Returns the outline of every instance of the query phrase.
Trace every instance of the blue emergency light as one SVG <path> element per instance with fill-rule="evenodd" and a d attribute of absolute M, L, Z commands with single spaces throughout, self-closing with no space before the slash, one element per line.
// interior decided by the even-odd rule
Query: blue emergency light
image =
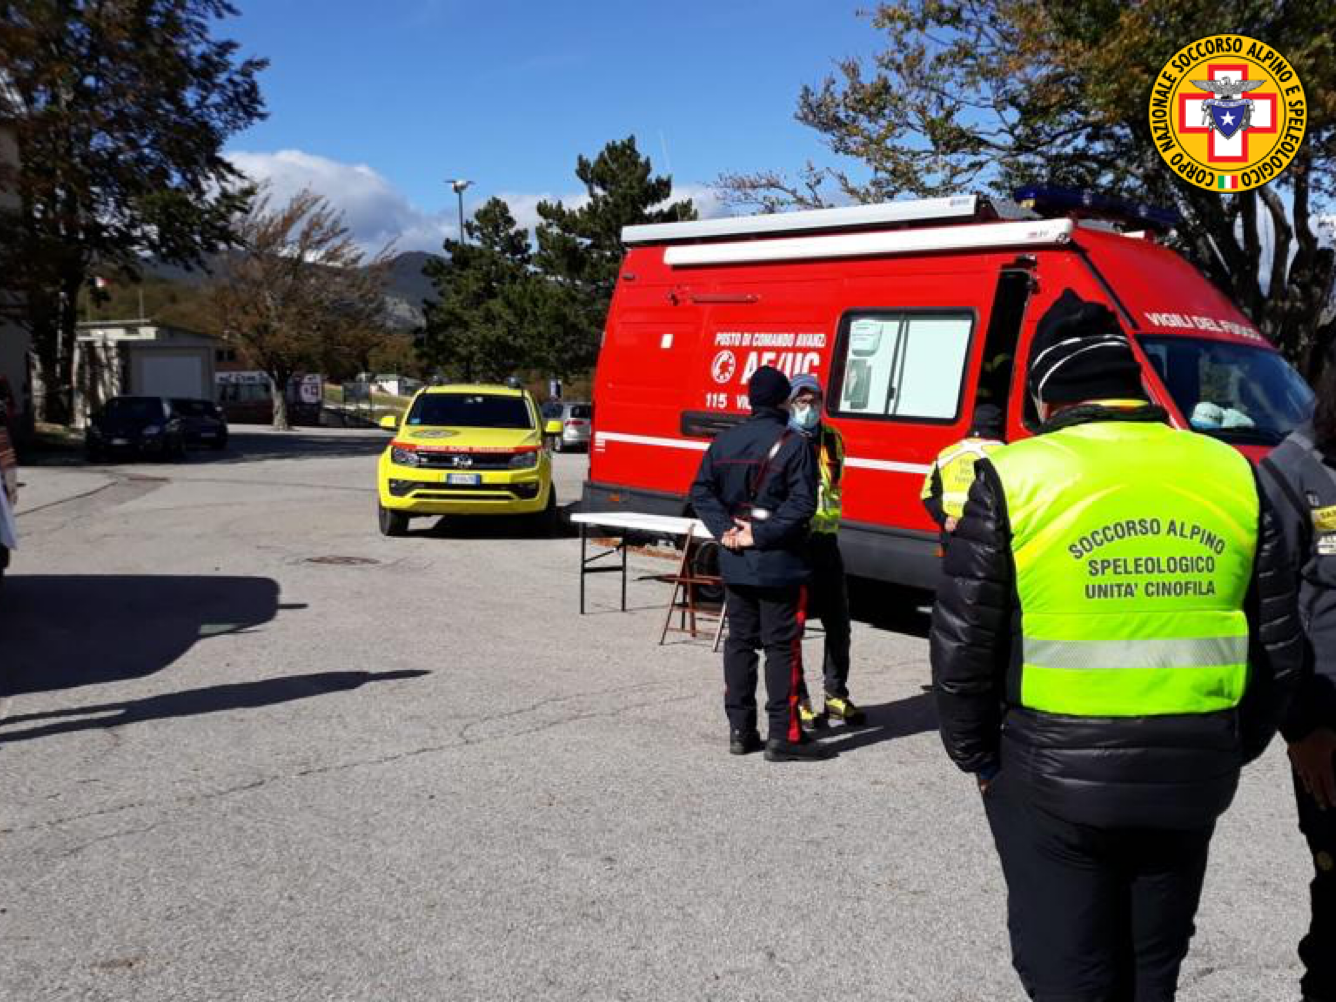
<path fill-rule="evenodd" d="M 1028 185 L 1013 190 L 1013 197 L 1016 202 L 1042 216 L 1063 216 L 1068 215 L 1109 220 L 1129 227 L 1161 231 L 1171 230 L 1180 224 L 1182 217 L 1176 210 L 1139 203 L 1129 202 L 1084 190 L 1036 185 Z"/>

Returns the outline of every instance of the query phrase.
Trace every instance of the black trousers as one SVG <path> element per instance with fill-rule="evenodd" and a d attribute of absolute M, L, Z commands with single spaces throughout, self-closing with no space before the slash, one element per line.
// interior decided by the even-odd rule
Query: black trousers
<path fill-rule="evenodd" d="M 1311 923 L 1308 933 L 1299 944 L 1299 954 L 1306 970 L 1300 984 L 1306 997 L 1325 1002 L 1336 1002 L 1336 809 L 1320 810 L 1296 776 L 1295 783 L 1300 828 L 1307 840 L 1314 859 L 1314 878 L 1310 886 L 1311 898 Z"/>
<path fill-rule="evenodd" d="M 1175 998 L 1179 970 L 1192 936 L 1214 825 L 1194 830 L 1144 829 L 1098 829 L 1071 823 L 1033 807 L 1024 788 L 1004 767 L 983 797 L 1008 888 L 1008 921 L 1014 965 L 1029 997 L 1037 1002 L 1167 1002 Z"/>
<path fill-rule="evenodd" d="M 770 588 L 728 585 L 726 589 L 728 632 L 724 647 L 725 708 L 732 730 L 743 732 L 757 731 L 757 707 L 758 649 L 765 652 L 766 708 L 770 738 L 797 741 L 800 737 L 797 709 L 798 691 L 802 671 L 801 642 L 805 619 L 805 587 Z"/>
<path fill-rule="evenodd" d="M 810 617 L 820 618 L 824 632 L 823 683 L 825 694 L 848 698 L 848 680 L 850 665 L 851 620 L 845 571 L 836 533 L 812 533 L 809 539 L 808 550 L 812 566 L 812 574 L 809 585 Z M 808 699 L 808 691 L 805 679 L 800 679 L 800 699 Z"/>

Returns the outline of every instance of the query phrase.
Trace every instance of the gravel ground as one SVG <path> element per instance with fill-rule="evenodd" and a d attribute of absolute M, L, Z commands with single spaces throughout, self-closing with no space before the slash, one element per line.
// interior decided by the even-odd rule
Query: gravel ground
<path fill-rule="evenodd" d="M 1023 998 L 1008 962 L 1001 879 L 976 792 L 943 756 L 928 695 L 924 616 L 909 595 L 863 597 L 868 621 L 855 624 L 853 694 L 870 709 L 870 728 L 829 732 L 838 759 L 781 766 L 727 755 L 718 658 L 690 639 L 656 647 L 664 585 L 633 582 L 630 613 L 615 612 L 615 577 L 591 579 L 592 616 L 576 616 L 577 540 L 537 537 L 513 522 L 418 524 L 409 538 L 385 540 L 374 530 L 374 458 L 385 439 L 379 432 L 313 431 L 285 436 L 237 429 L 232 449 L 181 464 L 27 469 L 19 553 L 0 602 L 0 666 L 13 694 L 0 712 L 0 1000 L 60 1000 L 772 1000 L 784 997 L 969 1002 Z M 1284 757 L 1275 747 L 1246 777 L 1236 805 L 1220 826 L 1181 998 L 1193 1002 L 1297 998 L 1294 946 L 1306 921 L 1308 858 L 1295 828 Z M 577 499 L 585 457 L 557 456 L 561 501 Z M 632 574 L 662 573 L 665 561 L 637 554 Z"/>

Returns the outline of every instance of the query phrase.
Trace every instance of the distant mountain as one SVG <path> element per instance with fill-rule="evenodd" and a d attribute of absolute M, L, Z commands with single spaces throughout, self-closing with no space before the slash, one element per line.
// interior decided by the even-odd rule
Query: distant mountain
<path fill-rule="evenodd" d="M 425 265 L 439 256 L 427 252 L 411 251 L 397 255 L 390 264 L 387 293 L 390 303 L 390 310 L 398 325 L 406 327 L 418 327 L 424 322 L 423 301 L 434 297 L 434 286 L 423 272 Z"/>
<path fill-rule="evenodd" d="M 420 326 L 424 323 L 423 301 L 434 296 L 433 284 L 422 272 L 427 262 L 440 256 L 426 252 L 411 251 L 400 254 L 391 259 L 388 274 L 386 296 L 391 325 L 397 328 L 407 329 Z M 144 278 L 174 285 L 197 287 L 209 281 L 210 275 L 225 259 L 225 255 L 217 255 L 209 261 L 209 270 L 199 269 L 190 270 L 175 265 L 154 261 L 146 262 L 144 266 Z"/>

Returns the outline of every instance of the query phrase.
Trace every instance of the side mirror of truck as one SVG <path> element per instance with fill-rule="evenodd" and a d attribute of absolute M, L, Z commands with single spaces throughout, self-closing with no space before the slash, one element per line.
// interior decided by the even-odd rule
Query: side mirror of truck
<path fill-rule="evenodd" d="M 378 423 L 381 428 L 393 431 L 398 429 L 399 420 L 396 415 L 390 414 L 382 417 Z"/>
<path fill-rule="evenodd" d="M 548 436 L 560 436 L 563 431 L 563 427 L 562 422 L 558 419 L 553 419 L 546 422 L 544 429 L 544 434 Z"/>

